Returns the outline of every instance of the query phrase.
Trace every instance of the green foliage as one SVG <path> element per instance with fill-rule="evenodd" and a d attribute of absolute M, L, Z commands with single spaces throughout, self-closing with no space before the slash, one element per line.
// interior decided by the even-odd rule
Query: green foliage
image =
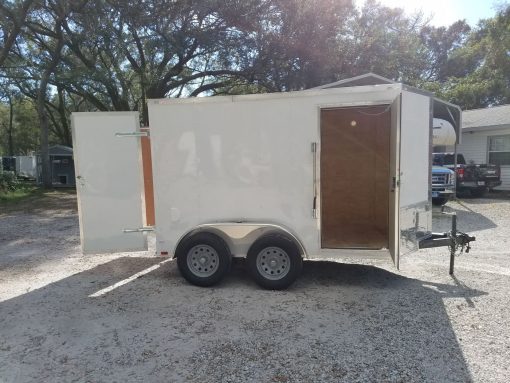
<path fill-rule="evenodd" d="M 374 0 L 367 0 L 361 9 L 351 0 L 231 0 L 173 1 L 91 0 L 71 1 L 21 1 L 0 3 L 0 34 L 5 38 L 0 47 L 0 98 L 3 103 L 9 93 L 15 96 L 15 123 L 12 133 L 16 151 L 24 153 L 38 145 L 41 122 L 33 101 L 42 95 L 49 122 L 50 142 L 71 145 L 69 115 L 74 111 L 139 110 L 143 124 L 148 123 L 147 99 L 156 98 L 298 90 L 372 71 L 395 80 L 433 90 L 441 96 L 466 108 L 471 108 L 510 102 L 510 6 L 503 6 L 495 18 L 481 21 L 473 30 L 463 20 L 446 27 L 432 27 L 421 14 L 407 15 L 402 9 L 386 7 Z M 0 104 L 0 147 L 6 152 L 5 125 L 6 109 Z M 48 89 L 39 90 L 43 78 L 49 81 Z M 7 44 L 7 37 L 15 39 L 15 44 Z M 14 19 L 21 21 L 15 26 Z"/>
<path fill-rule="evenodd" d="M 33 101 L 25 97 L 21 97 L 13 99 L 13 109 L 14 113 L 12 137 L 13 145 L 13 151 L 12 155 L 27 155 L 38 150 L 39 140 L 39 131 L 38 118 Z M 11 155 L 9 148 L 8 136 L 9 122 L 9 106 L 5 104 L 0 103 L 0 155 Z"/>
<path fill-rule="evenodd" d="M 19 181 L 14 172 L 5 171 L 1 171 L 3 172 L 0 172 L 0 192 L 10 192 L 14 191 L 18 189 L 22 186 L 21 182 Z"/>
<path fill-rule="evenodd" d="M 465 44 L 451 54 L 447 64 L 451 76 L 441 83 L 440 93 L 449 100 L 460 105 L 465 109 L 477 108 L 510 103 L 510 6 L 505 6 L 494 18 L 481 21 L 478 26 L 469 36 Z"/>
<path fill-rule="evenodd" d="M 0 203 L 1 209 L 0 211 L 4 212 L 21 207 L 32 208 L 33 208 L 36 201 L 39 202 L 40 198 L 44 196 L 44 191 L 40 188 L 33 185 L 29 184 L 20 183 L 15 189 L 11 190 L 0 190 Z"/>

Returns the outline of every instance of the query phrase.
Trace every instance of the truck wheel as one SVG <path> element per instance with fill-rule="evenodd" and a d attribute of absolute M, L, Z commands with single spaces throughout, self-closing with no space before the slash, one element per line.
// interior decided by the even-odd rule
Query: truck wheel
<path fill-rule="evenodd" d="M 276 234 L 271 234 L 262 237 L 255 241 L 248 251 L 247 260 L 248 267 L 251 274 L 257 283 L 262 287 L 268 289 L 279 290 L 284 289 L 291 285 L 298 277 L 302 269 L 302 258 L 298 248 L 293 241 L 284 235 Z"/>
<path fill-rule="evenodd" d="M 189 282 L 195 285 L 204 287 L 211 286 L 221 281 L 230 268 L 231 260 L 230 250 L 224 241 L 219 237 L 210 233 L 198 233 L 184 240 L 184 242 L 178 246 L 176 253 L 178 267 L 182 276 Z"/>
<path fill-rule="evenodd" d="M 432 204 L 435 206 L 441 206 L 445 204 L 449 200 L 446 198 L 432 198 Z"/>
<path fill-rule="evenodd" d="M 486 189 L 484 188 L 482 189 L 472 189 L 470 192 L 472 197 L 476 198 L 480 198 L 484 197 L 485 193 L 486 193 Z"/>

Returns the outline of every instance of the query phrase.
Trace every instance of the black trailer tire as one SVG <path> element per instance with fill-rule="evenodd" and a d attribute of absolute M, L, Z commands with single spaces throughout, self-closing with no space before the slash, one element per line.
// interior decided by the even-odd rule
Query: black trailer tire
<path fill-rule="evenodd" d="M 268 234 L 256 240 L 249 249 L 247 256 L 247 262 L 248 268 L 252 276 L 259 285 L 265 289 L 280 290 L 287 288 L 297 279 L 301 272 L 303 261 L 299 250 L 295 243 L 291 239 L 284 235 L 278 234 Z"/>
<path fill-rule="evenodd" d="M 211 233 L 204 232 L 193 235 L 182 242 L 178 247 L 176 251 L 177 263 L 180 273 L 186 280 L 192 284 L 203 287 L 211 286 L 218 283 L 223 279 L 230 269 L 231 263 L 231 256 L 229 248 L 223 239 Z"/>
<path fill-rule="evenodd" d="M 448 200 L 447 198 L 443 198 L 439 197 L 437 198 L 432 198 L 432 204 L 435 206 L 440 206 L 445 205 Z"/>

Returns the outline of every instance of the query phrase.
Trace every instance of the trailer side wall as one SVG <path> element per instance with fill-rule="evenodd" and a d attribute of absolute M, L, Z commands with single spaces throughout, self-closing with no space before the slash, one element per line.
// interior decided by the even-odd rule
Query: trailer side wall
<path fill-rule="evenodd" d="M 308 254 L 317 256 L 320 252 L 320 218 L 314 218 L 312 212 L 314 194 L 313 181 L 313 155 L 310 144 L 319 141 L 320 109 L 329 107 L 390 104 L 402 92 L 399 85 L 382 85 L 362 87 L 300 92 L 287 94 L 212 98 L 177 101 L 167 100 L 152 100 L 149 105 L 156 216 L 157 250 L 172 253 L 180 237 L 199 224 L 229 221 L 259 221 L 279 224 L 291 230 L 302 242 Z"/>

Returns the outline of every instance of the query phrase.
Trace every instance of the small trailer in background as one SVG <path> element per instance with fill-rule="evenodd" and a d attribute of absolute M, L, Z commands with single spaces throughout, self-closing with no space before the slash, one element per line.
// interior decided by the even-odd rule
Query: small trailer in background
<path fill-rule="evenodd" d="M 90 253 L 147 249 L 145 231 L 155 231 L 157 253 L 176 257 L 181 274 L 191 283 L 206 286 L 219 282 L 229 269 L 232 257 L 246 257 L 250 272 L 262 287 L 274 289 L 286 288 L 299 276 L 303 259 L 370 257 L 391 259 L 398 269 L 400 257 L 421 247 L 444 246 L 446 237 L 452 248 L 469 243 L 470 237 L 432 233 L 431 174 L 432 123 L 434 117 L 449 121 L 458 133 L 461 115 L 460 108 L 434 98 L 431 94 L 373 75 L 367 75 L 309 90 L 295 92 L 202 98 L 150 100 L 149 105 L 150 129 L 140 129 L 136 112 L 74 113 L 72 119 L 82 250 Z M 144 187 L 143 161 L 145 172 L 152 171 L 155 225 L 147 225 L 145 200 L 152 198 Z M 150 136 L 151 152 L 142 159 L 142 141 Z"/>
<path fill-rule="evenodd" d="M 21 177 L 32 179 L 35 179 L 37 175 L 37 165 L 36 156 L 16 156 L 16 174 Z"/>

